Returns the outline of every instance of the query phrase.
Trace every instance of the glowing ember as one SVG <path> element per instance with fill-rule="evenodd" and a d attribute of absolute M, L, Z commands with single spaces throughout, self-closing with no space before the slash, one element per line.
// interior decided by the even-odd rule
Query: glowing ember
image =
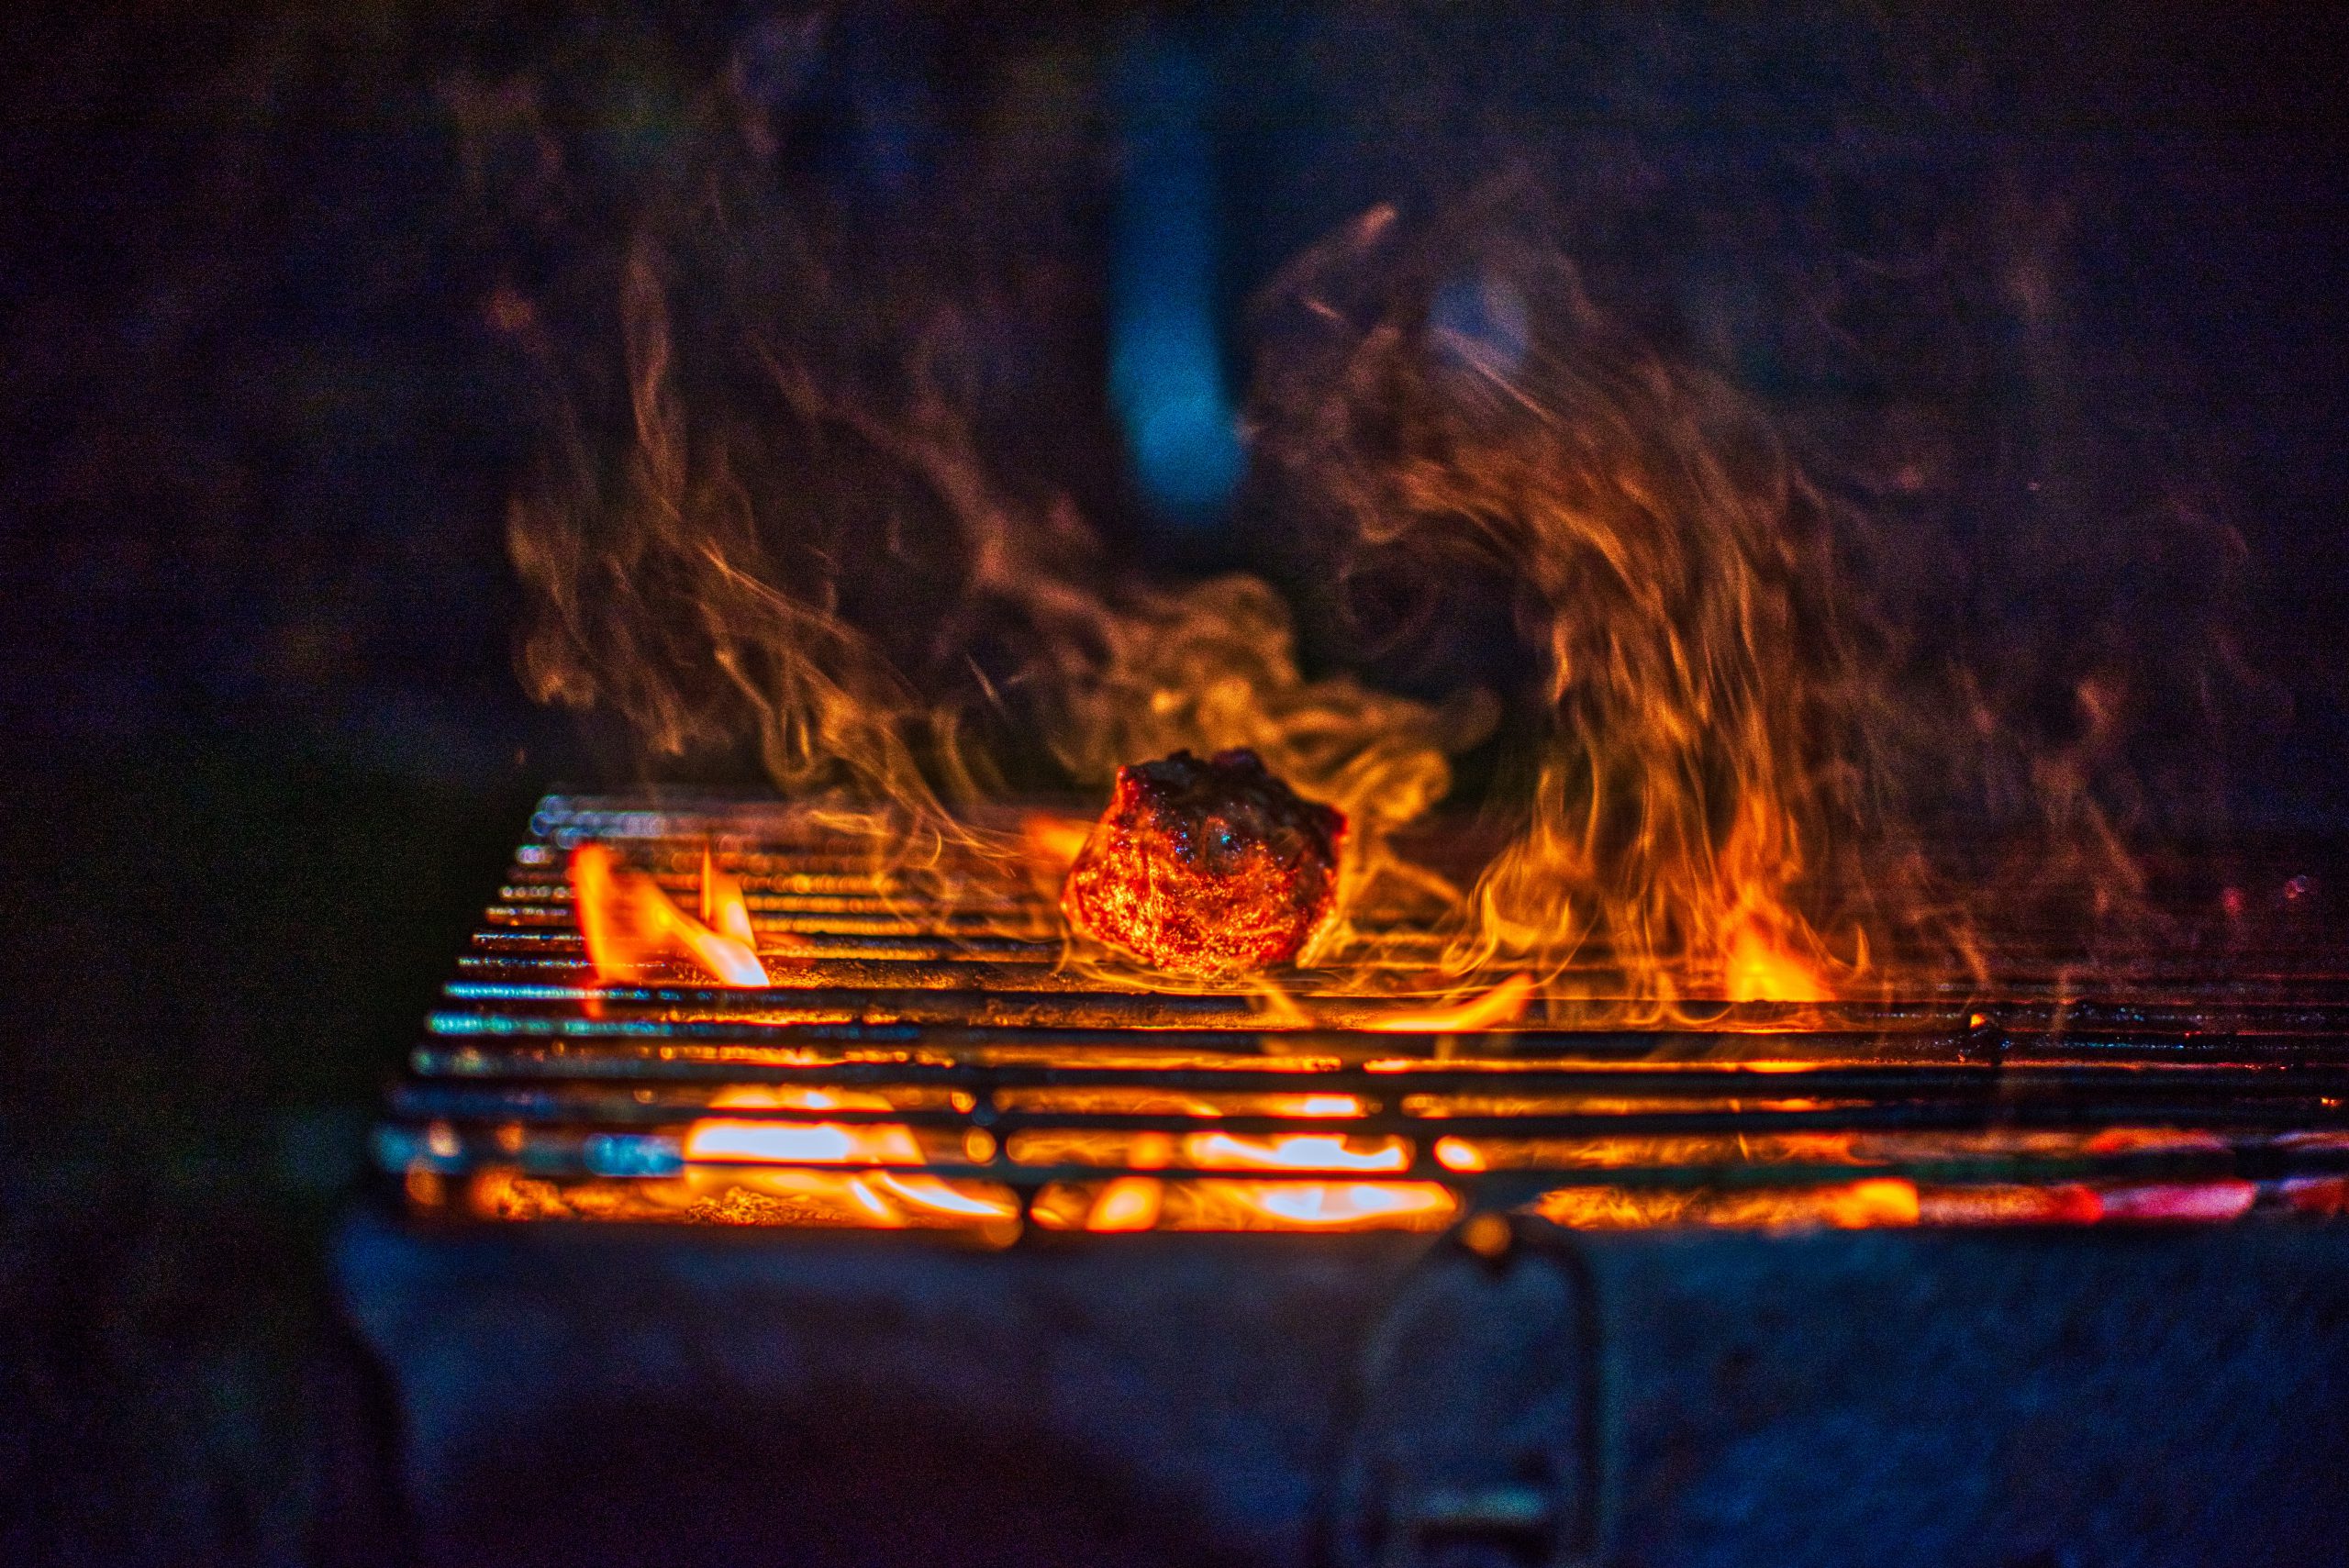
<path fill-rule="evenodd" d="M 907 1129 L 885 1125 L 800 1124 L 704 1118 L 691 1127 L 683 1148 L 688 1161 L 790 1163 L 918 1165 L 923 1156 Z"/>
<path fill-rule="evenodd" d="M 2098 1195 L 2101 1218 L 2139 1222 L 2220 1221 L 2235 1219 L 2249 1211 L 2258 1194 L 2254 1184 L 2235 1179 L 2186 1184 L 2162 1184 L 2110 1188 Z"/>
<path fill-rule="evenodd" d="M 1534 1207 L 1542 1217 L 1565 1227 L 1589 1229 L 1639 1229 L 1673 1225 L 1746 1229 L 1816 1228 L 1859 1229 L 1915 1226 L 1921 1218 L 1920 1192 L 1909 1180 L 1886 1177 L 1828 1185 L 1721 1191 L 1582 1186 L 1561 1188 L 1543 1195 Z"/>
<path fill-rule="evenodd" d="M 1425 1230 L 1442 1228 L 1459 1213 L 1460 1198 L 1441 1184 L 1401 1181 L 1297 1181 L 1216 1176 L 1163 1178 L 1129 1176 L 1097 1184 L 1051 1184 L 1038 1195 L 1031 1217 L 1040 1229 L 1110 1234 L 1149 1231 L 1199 1232 L 1329 1231 L 1353 1229 Z"/>
<path fill-rule="evenodd" d="M 789 1122 L 707 1117 L 693 1123 L 683 1142 L 683 1157 L 691 1162 L 845 1165 L 919 1165 L 925 1160 L 910 1129 L 900 1125 Z M 712 1097 L 712 1108 L 800 1110 L 885 1110 L 892 1107 L 885 1097 L 845 1091 L 748 1086 L 725 1089 Z"/>
<path fill-rule="evenodd" d="M 1184 1141 L 1186 1162 L 1197 1168 L 1220 1170 L 1244 1169 L 1347 1172 L 1399 1172 L 1408 1167 L 1410 1151 L 1402 1139 L 1358 1140 L 1332 1134 L 1286 1134 L 1265 1139 L 1246 1138 L 1217 1131 L 1187 1135 Z"/>
<path fill-rule="evenodd" d="M 1162 1209 L 1163 1183 L 1152 1177 L 1121 1177 L 1108 1183 L 1095 1201 L 1085 1221 L 1085 1229 L 1097 1232 L 1131 1232 L 1151 1230 L 1157 1225 Z"/>
<path fill-rule="evenodd" d="M 1437 1161 L 1447 1169 L 1464 1173 L 1480 1172 L 1486 1168 L 1486 1160 L 1475 1145 L 1464 1140 L 1445 1136 L 1438 1140 L 1433 1151 Z"/>
<path fill-rule="evenodd" d="M 1334 910 L 1345 817 L 1332 807 L 1301 799 L 1251 751 L 1234 749 L 1202 762 L 1186 751 L 1120 769 L 1111 803 L 1071 869 L 1062 901 L 1072 926 L 1174 973 L 1211 976 L 1258 969 L 1296 959 Z"/>
<path fill-rule="evenodd" d="M 570 875 L 579 926 L 598 980 L 607 984 L 640 982 L 646 965 L 666 960 L 690 962 L 724 985 L 757 988 L 770 984 L 768 973 L 758 956 L 746 903 L 737 883 L 718 873 L 706 855 L 699 920 L 680 911 L 651 876 L 620 866 L 608 846 L 592 842 L 576 848 L 570 860 Z"/>
<path fill-rule="evenodd" d="M 1320 1094 L 1274 1097 L 1274 1114 L 1315 1118 L 1357 1117 L 1365 1113 L 1361 1101 L 1353 1095 Z"/>
<path fill-rule="evenodd" d="M 1253 1208 L 1268 1219 L 1301 1229 L 1333 1228 L 1392 1221 L 1402 1218 L 1449 1214 L 1456 1203 L 1449 1190 L 1431 1183 L 1322 1183 L 1217 1184 L 1212 1189 Z"/>
<path fill-rule="evenodd" d="M 2087 1224 L 2101 1218 L 2102 1206 L 2095 1190 L 2078 1184 L 2044 1186 L 1987 1184 L 1920 1189 L 1920 1223 L 1931 1225 Z"/>
<path fill-rule="evenodd" d="M 691 1170 L 679 1178 L 553 1182 L 507 1170 L 484 1170 L 466 1195 L 470 1210 L 484 1218 L 682 1222 L 711 1225 L 830 1229 L 938 1229 L 977 1232 L 991 1239 L 1008 1241 L 1019 1230 L 1019 1203 L 1010 1190 L 995 1184 L 898 1173 L 722 1166 Z"/>
<path fill-rule="evenodd" d="M 849 1089 L 788 1085 L 745 1084 L 724 1087 L 711 1095 L 708 1103 L 712 1108 L 818 1111 L 840 1110 L 889 1110 L 893 1104 L 883 1095 Z"/>

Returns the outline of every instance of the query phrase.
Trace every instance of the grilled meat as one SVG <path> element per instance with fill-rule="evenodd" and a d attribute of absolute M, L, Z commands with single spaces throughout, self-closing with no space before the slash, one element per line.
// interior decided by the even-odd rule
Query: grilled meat
<path fill-rule="evenodd" d="M 1108 811 L 1093 829 L 1069 873 L 1062 907 L 1074 927 L 1163 971 L 1215 977 L 1294 960 L 1333 911 L 1345 817 L 1334 808 L 1300 798 L 1250 750 L 1230 750 L 1203 762 L 1187 751 L 1120 769 Z"/>

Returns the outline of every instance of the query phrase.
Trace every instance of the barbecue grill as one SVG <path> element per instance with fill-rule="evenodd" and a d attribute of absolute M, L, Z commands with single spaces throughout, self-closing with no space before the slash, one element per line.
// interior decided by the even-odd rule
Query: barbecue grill
<path fill-rule="evenodd" d="M 2269 933 L 2255 955 L 2202 932 L 2083 981 L 2059 943 L 2010 951 L 1995 994 L 1969 982 L 1838 1004 L 1690 1004 L 1638 1022 L 1600 997 L 1507 1024 L 1299 977 L 1288 995 L 1141 989 L 1068 956 L 1048 889 L 989 877 L 944 845 L 875 860 L 871 833 L 787 805 L 549 796 L 377 1130 L 375 1153 L 395 1201 L 355 1218 L 341 1242 L 344 1300 L 395 1387 L 405 1440 L 388 1484 L 407 1497 L 428 1560 L 556 1561 L 627 1528 L 681 1562 L 757 1548 L 785 1561 L 1192 1561 L 1453 1562 L 2301 1561 L 2337 1541 L 2349 1422 L 2349 1243 L 2332 1220 L 2349 1194 L 2349 1000 L 2313 925 Z M 713 864 L 743 885 L 771 984 L 720 987 L 686 965 L 601 983 L 584 949 L 564 866 L 581 843 L 608 844 L 685 902 Z"/>

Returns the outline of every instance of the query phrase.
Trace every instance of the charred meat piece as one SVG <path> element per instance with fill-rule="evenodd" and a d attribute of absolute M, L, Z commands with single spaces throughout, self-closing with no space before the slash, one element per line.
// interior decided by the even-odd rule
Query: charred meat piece
<path fill-rule="evenodd" d="M 1251 751 L 1231 749 L 1203 762 L 1187 751 L 1120 769 L 1109 806 L 1076 858 L 1063 889 L 1063 908 L 1075 928 L 1167 972 L 1206 977 L 1257 969 L 1294 960 L 1334 908 L 1345 816 L 1330 806 L 1301 799 Z"/>

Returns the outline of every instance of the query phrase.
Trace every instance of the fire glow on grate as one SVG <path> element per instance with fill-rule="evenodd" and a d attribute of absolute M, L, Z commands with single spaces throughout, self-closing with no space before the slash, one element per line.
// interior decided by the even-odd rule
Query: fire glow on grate
<path fill-rule="evenodd" d="M 1071 957 L 1048 884 L 1005 885 L 944 856 L 884 864 L 837 822 L 785 806 L 697 802 L 670 809 L 550 796 L 377 1134 L 377 1155 L 418 1213 L 487 1220 L 586 1220 L 934 1230 L 1002 1245 L 1029 1231 L 1440 1229 L 1481 1211 L 1527 1210 L 1568 1227 L 2078 1224 L 2337 1213 L 2349 1193 L 2349 1002 L 2337 977 L 2184 983 L 2146 968 L 2094 996 L 2055 975 L 2021 973 L 1991 1002 L 1953 988 L 1908 1000 L 1718 1002 L 1634 1025 L 1603 1000 L 1530 1019 L 1511 982 L 1444 1009 L 1305 969 L 1280 987 L 1166 990 Z"/>

